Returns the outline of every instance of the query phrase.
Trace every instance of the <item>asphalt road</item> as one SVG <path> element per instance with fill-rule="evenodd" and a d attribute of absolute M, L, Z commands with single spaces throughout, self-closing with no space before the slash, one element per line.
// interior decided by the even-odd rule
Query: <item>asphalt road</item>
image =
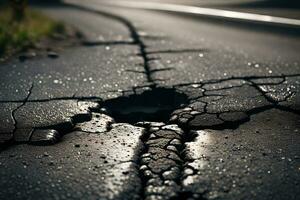
<path fill-rule="evenodd" d="M 18 57 L 0 65 L 0 140 L 1 144 L 0 161 L 0 199 L 196 199 L 300 199 L 300 181 L 300 104 L 300 45 L 299 29 L 288 29 L 247 23 L 229 22 L 225 20 L 215 20 L 194 16 L 103 5 L 100 1 L 92 0 L 87 1 L 71 0 L 66 6 L 40 7 L 45 13 L 75 26 L 87 37 L 82 45 L 60 51 L 58 58 L 39 57 L 20 62 Z"/>

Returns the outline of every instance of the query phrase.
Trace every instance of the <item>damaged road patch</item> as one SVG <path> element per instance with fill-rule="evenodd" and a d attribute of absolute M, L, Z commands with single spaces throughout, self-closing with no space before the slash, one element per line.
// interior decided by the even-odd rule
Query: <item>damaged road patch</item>
<path fill-rule="evenodd" d="M 142 121 L 163 122 L 167 122 L 171 113 L 177 108 L 181 107 L 187 103 L 187 97 L 185 94 L 176 92 L 176 90 L 171 88 L 154 88 L 149 90 L 145 91 L 140 94 L 136 94 L 125 96 L 118 98 L 105 101 L 101 103 L 101 107 L 105 108 L 110 115 L 118 122 L 134 123 Z"/>
<path fill-rule="evenodd" d="M 9 125 L 6 123 L 2 123 L 1 126 L 1 130 L 8 130 L 3 133 L 1 131 L 1 136 L 10 134 L 14 137 L 6 139 L 13 139 L 13 142 L 22 143 L 27 143 L 38 144 L 40 139 L 42 144 L 48 143 L 45 141 L 49 140 L 50 144 L 57 141 L 62 136 L 72 130 L 75 124 L 80 122 L 87 121 L 91 119 L 91 113 L 90 109 L 95 108 L 99 105 L 94 102 L 86 102 L 74 100 L 58 100 L 60 101 L 36 102 L 27 102 L 22 106 L 20 106 L 15 110 L 13 115 L 15 122 L 14 124 L 11 123 L 11 128 L 7 127 Z M 12 110 L 6 109 L 3 113 L 8 116 L 11 116 Z M 7 120 L 10 119 L 6 116 Z M 14 127 L 12 129 L 12 124 Z"/>
<path fill-rule="evenodd" d="M 203 199 L 270 199 L 284 196 L 272 192 L 274 188 L 284 194 L 286 189 L 289 193 L 285 196 L 290 199 L 297 199 L 299 182 L 297 172 L 299 164 L 298 146 L 299 100 L 299 78 L 294 69 L 285 75 L 273 69 L 276 63 L 271 66 L 260 64 L 262 68 L 248 65 L 245 53 L 232 54 L 232 50 L 226 50 L 223 64 L 218 59 L 224 52 L 211 49 L 209 45 L 201 46 L 205 41 L 186 46 L 173 40 L 167 33 L 165 37 L 160 37 L 161 33 L 148 33 L 147 27 L 107 10 L 102 12 L 91 4 L 83 4 L 85 8 L 76 5 L 57 11 L 68 20 L 80 23 L 81 29 L 90 30 L 92 37 L 83 46 L 65 51 L 58 58 L 48 62 L 42 59 L 9 64 L 11 71 L 6 74 L 6 67 L 0 69 L 3 73 L 2 82 L 10 84 L 0 93 L 0 106 L 3 110 L 1 121 L 8 124 L 0 125 L 1 139 L 13 141 L 16 145 L 12 145 L 0 152 L 1 186 L 0 196 L 6 198 L 23 199 L 27 197 L 34 199 L 144 199 L 148 200 Z M 27 86 L 29 80 L 34 82 L 34 89 Z"/>

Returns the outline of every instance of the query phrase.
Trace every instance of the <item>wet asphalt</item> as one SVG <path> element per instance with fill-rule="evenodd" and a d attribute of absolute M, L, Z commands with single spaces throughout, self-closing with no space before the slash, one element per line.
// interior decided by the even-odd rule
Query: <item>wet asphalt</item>
<path fill-rule="evenodd" d="M 299 30 L 223 21 L 169 13 L 105 6 L 96 1 L 84 2 L 72 0 L 73 4 L 57 6 L 39 7 L 47 14 L 74 26 L 85 35 L 85 41 L 80 45 L 59 51 L 55 57 L 38 56 L 24 61 L 14 58 L 0 65 L 0 148 L 0 175 L 0 199 L 225 199 L 299 199 L 300 195 L 300 137 L 300 83 Z"/>

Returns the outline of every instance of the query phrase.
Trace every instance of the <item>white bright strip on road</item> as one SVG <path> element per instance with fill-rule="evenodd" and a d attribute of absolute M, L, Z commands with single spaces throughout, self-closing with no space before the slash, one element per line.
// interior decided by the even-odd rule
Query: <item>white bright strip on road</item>
<path fill-rule="evenodd" d="M 206 16 L 214 17 L 219 18 L 225 18 L 234 20 L 238 20 L 254 22 L 273 24 L 288 26 L 295 26 L 300 27 L 300 20 L 287 18 L 270 16 L 266 15 L 247 13 L 232 11 L 216 9 L 182 5 L 174 4 L 162 3 L 148 2 L 128 1 L 118 0 L 108 1 L 98 1 L 99 3 L 109 5 L 133 8 L 153 10 L 164 11 L 176 12 Z"/>

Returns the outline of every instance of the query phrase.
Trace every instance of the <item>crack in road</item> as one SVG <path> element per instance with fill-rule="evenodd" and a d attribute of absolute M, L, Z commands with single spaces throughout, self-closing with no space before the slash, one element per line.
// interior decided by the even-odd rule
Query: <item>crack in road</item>
<path fill-rule="evenodd" d="M 166 53 L 176 53 L 202 51 L 202 49 L 196 50 L 182 49 L 184 50 L 169 50 L 153 52 L 148 52 L 147 47 L 135 26 L 128 20 L 122 17 L 101 11 L 95 10 L 80 6 L 70 5 L 75 8 L 90 11 L 115 20 L 121 23 L 128 28 L 133 42 L 86 42 L 83 44 L 88 46 L 101 45 L 138 45 L 140 53 L 138 55 L 142 57 L 143 61 L 144 72 L 136 71 L 131 72 L 146 74 L 147 80 L 150 85 L 139 88 L 144 89 L 149 86 L 151 88 L 140 93 L 136 92 L 136 88 L 126 91 L 122 91 L 122 96 L 115 99 L 111 99 L 104 101 L 99 97 L 64 97 L 48 99 L 33 100 L 29 100 L 33 90 L 34 84 L 32 84 L 25 99 L 21 101 L 1 101 L 0 103 L 22 103 L 17 108 L 12 111 L 12 116 L 14 123 L 13 135 L 16 132 L 18 123 L 14 114 L 28 102 L 44 102 L 65 100 L 88 101 L 95 101 L 101 106 L 95 109 L 89 108 L 90 113 L 101 114 L 105 113 L 114 119 L 105 126 L 107 132 L 115 122 L 120 122 L 134 124 L 145 128 L 146 132 L 141 137 L 144 147 L 139 155 L 138 168 L 140 178 L 142 182 L 142 188 L 140 192 L 141 199 L 188 199 L 192 194 L 183 190 L 182 181 L 184 177 L 184 171 L 189 160 L 185 155 L 186 143 L 195 140 L 195 135 L 193 131 L 207 129 L 236 129 L 242 124 L 248 121 L 251 116 L 274 108 L 295 113 L 299 115 L 299 111 L 280 105 L 279 102 L 266 95 L 267 93 L 260 88 L 261 85 L 279 85 L 285 82 L 287 77 L 299 77 L 300 74 L 265 76 L 245 76 L 235 77 L 191 83 L 187 83 L 175 85 L 170 88 L 159 88 L 155 82 L 160 79 L 153 79 L 152 74 L 161 71 L 172 70 L 172 68 L 156 69 L 151 69 L 149 63 L 152 59 L 148 56 L 151 54 Z M 220 92 L 233 89 L 242 88 L 245 86 L 253 87 L 262 96 L 256 96 L 252 98 L 263 97 L 270 104 L 256 107 L 243 111 L 223 111 L 214 113 L 210 112 L 208 106 L 212 102 L 221 100 L 230 95 L 224 94 L 207 94 L 207 92 Z M 70 124 L 57 124 L 46 127 L 34 127 L 33 132 L 39 129 L 48 130 L 59 130 L 61 135 L 74 130 L 75 126 L 82 122 L 88 122 L 94 119 L 90 116 L 76 115 L 71 118 Z M 216 89 L 208 89 L 204 87 L 210 84 L 220 84 L 224 82 L 233 80 L 246 81 L 240 85 L 223 87 Z M 192 98 L 188 99 L 184 92 L 180 93 L 180 87 L 191 87 L 198 83 L 197 90 L 199 97 Z M 212 120 L 212 123 L 208 125 L 200 125 L 194 126 L 189 123 L 198 116 L 205 116 L 207 121 Z M 266 79 L 282 79 L 282 81 L 274 83 L 256 83 L 255 80 Z M 201 112 L 193 109 L 191 103 L 203 103 L 203 109 Z M 216 99 L 206 101 L 202 99 L 206 97 L 212 98 L 216 96 Z M 233 114 L 237 115 L 226 118 L 223 114 Z M 286 101 L 294 94 L 290 94 L 282 101 Z M 126 92 L 133 92 L 133 95 L 125 95 Z M 80 130 L 84 132 L 90 133 L 91 131 Z M 204 199 L 203 195 L 198 198 Z M 195 114 L 191 113 L 199 112 Z"/>
<path fill-rule="evenodd" d="M 182 127 L 188 127 L 200 129 L 207 129 L 205 128 L 222 130 L 225 129 L 236 129 L 242 124 L 246 122 L 250 119 L 251 115 L 257 114 L 271 109 L 278 109 L 284 111 L 290 112 L 295 114 L 300 115 L 300 111 L 291 108 L 283 105 L 279 105 L 280 102 L 278 102 L 266 96 L 264 92 L 253 82 L 249 81 L 237 86 L 227 87 L 215 90 L 206 90 L 204 87 L 205 84 L 198 87 L 203 91 L 203 94 L 193 99 L 190 99 L 191 103 L 184 108 L 178 110 L 173 113 L 171 118 L 171 122 L 178 124 Z M 206 92 L 224 91 L 237 88 L 241 88 L 247 85 L 255 89 L 259 92 L 260 96 L 252 97 L 254 100 L 258 98 L 262 97 L 266 100 L 267 104 L 257 105 L 252 108 L 247 108 L 240 110 L 231 109 L 222 111 L 222 110 L 213 112 L 207 109 L 209 105 L 211 107 L 218 104 L 222 105 L 227 103 L 225 98 L 229 98 L 229 102 L 230 101 L 234 100 L 235 96 L 231 97 L 225 94 L 206 95 Z M 193 120 L 196 118 L 200 118 L 200 124 L 196 125 L 191 125 Z M 198 108 L 194 109 L 192 105 L 198 103 L 203 104 Z M 220 117 L 222 115 L 233 115 L 228 119 Z M 201 100 L 207 97 L 211 99 L 205 100 Z M 216 100 L 212 99 L 213 97 L 217 97 Z M 252 98 L 247 97 L 249 101 Z M 290 95 L 288 95 L 287 100 Z M 211 121 L 211 123 L 208 122 Z"/>
<path fill-rule="evenodd" d="M 96 46 L 107 46 L 122 45 L 136 45 L 132 42 L 122 41 L 83 41 L 81 44 L 85 46 L 91 47 Z"/>
<path fill-rule="evenodd" d="M 151 76 L 151 72 L 149 62 L 151 59 L 151 57 L 150 59 L 146 50 L 147 47 L 146 46 L 142 40 L 140 35 L 133 24 L 128 20 L 122 17 L 106 12 L 90 8 L 73 4 L 66 4 L 64 5 L 69 6 L 78 9 L 96 13 L 97 14 L 110 18 L 119 22 L 123 24 L 129 30 L 131 38 L 133 39 L 133 44 L 138 45 L 140 53 L 138 54 L 142 57 L 143 61 L 143 64 L 146 76 L 147 76 L 147 81 L 155 86 L 156 85 L 152 77 Z"/>
<path fill-rule="evenodd" d="M 141 126 L 146 126 L 148 131 L 147 138 L 143 140 L 145 147 L 144 152 L 140 155 L 139 169 L 141 178 L 143 181 L 143 188 L 142 195 L 143 199 L 157 199 L 162 198 L 169 199 L 176 198 L 180 190 L 180 172 L 182 169 L 182 165 L 183 161 L 181 156 L 181 152 L 183 148 L 182 138 L 184 133 L 177 125 L 165 125 L 162 123 L 153 123 L 142 123 Z"/>
<path fill-rule="evenodd" d="M 212 79 L 204 81 L 188 83 L 175 84 L 172 86 L 176 87 L 185 86 L 189 86 L 194 84 L 198 84 L 202 85 L 207 84 L 220 83 L 225 81 L 236 80 L 244 80 L 246 81 L 260 79 L 271 79 L 282 78 L 284 79 L 290 77 L 300 77 L 300 74 L 284 74 L 280 75 L 274 75 L 266 76 L 268 75 L 258 76 L 253 75 L 249 76 L 233 76 L 225 78 L 217 79 Z"/>
<path fill-rule="evenodd" d="M 17 108 L 13 110 L 11 114 L 14 124 L 14 129 L 12 133 L 14 135 L 18 127 L 17 126 L 18 122 L 17 122 L 15 114 L 21 107 L 25 106 L 25 105 L 28 101 L 28 100 L 30 97 L 31 96 L 34 85 L 34 83 L 31 83 L 31 85 L 29 89 L 28 88 L 28 93 L 27 95 L 22 102 L 22 104 L 17 107 Z"/>

